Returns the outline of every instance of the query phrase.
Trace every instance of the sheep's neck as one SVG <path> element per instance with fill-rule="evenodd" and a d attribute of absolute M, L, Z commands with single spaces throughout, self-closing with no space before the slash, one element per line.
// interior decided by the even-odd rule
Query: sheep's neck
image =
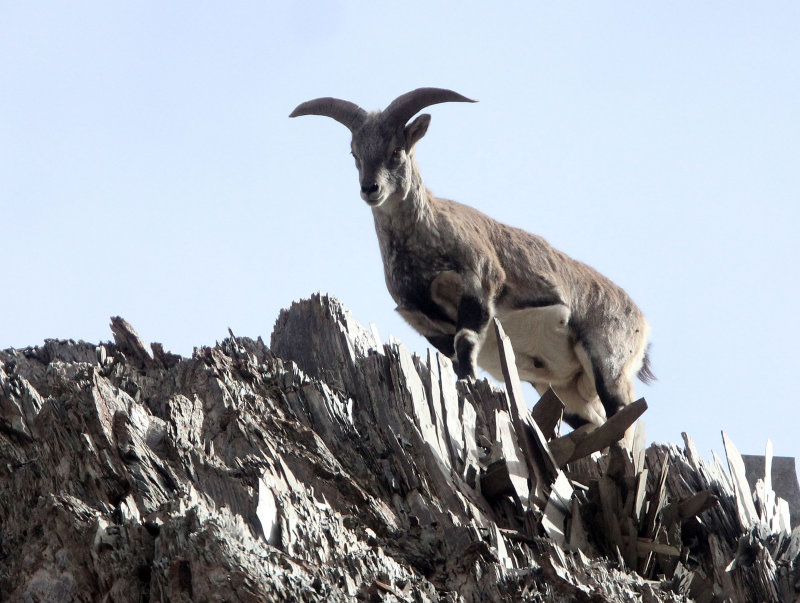
<path fill-rule="evenodd" d="M 432 264 L 426 259 L 432 248 L 435 231 L 435 216 L 430 200 L 431 194 L 425 187 L 417 168 L 412 171 L 411 186 L 403 197 L 398 196 L 373 209 L 375 226 L 384 267 L 386 282 L 390 294 L 400 307 L 413 306 L 418 285 L 417 280 L 423 267 Z"/>
<path fill-rule="evenodd" d="M 432 225 L 433 212 L 429 201 L 430 193 L 426 188 L 418 169 L 415 165 L 411 175 L 411 183 L 406 194 L 389 199 L 382 205 L 373 209 L 374 221 L 379 240 L 383 241 L 403 239 L 408 240 L 424 234 Z"/>

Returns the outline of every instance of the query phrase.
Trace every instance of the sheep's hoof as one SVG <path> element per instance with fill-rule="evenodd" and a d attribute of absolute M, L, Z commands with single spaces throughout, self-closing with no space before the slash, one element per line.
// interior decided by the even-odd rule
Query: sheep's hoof
<path fill-rule="evenodd" d="M 476 377 L 476 373 L 471 367 L 467 367 L 463 370 L 457 362 L 454 367 L 457 376 L 459 380 L 467 380 L 474 384 Z"/>
<path fill-rule="evenodd" d="M 464 381 L 470 384 L 476 383 L 478 379 L 475 373 L 470 371 L 463 374 L 457 372 L 458 379 L 461 381 Z"/>

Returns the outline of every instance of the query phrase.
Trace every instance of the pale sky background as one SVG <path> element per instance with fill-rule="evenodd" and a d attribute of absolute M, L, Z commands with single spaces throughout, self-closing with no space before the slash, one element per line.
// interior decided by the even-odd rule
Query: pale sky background
<path fill-rule="evenodd" d="M 338 96 L 375 110 L 416 86 L 447 86 L 480 103 L 432 106 L 433 122 L 416 153 L 429 188 L 548 239 L 554 246 L 598 269 L 626 289 L 650 319 L 657 384 L 637 389 L 651 405 L 645 417 L 649 439 L 681 444 L 680 431 L 690 432 L 704 455 L 723 450 L 719 432 L 725 429 L 743 453 L 761 454 L 769 437 L 778 455 L 800 455 L 800 366 L 798 313 L 800 242 L 800 2 L 684 2 L 297 2 L 0 2 L 0 348 L 40 345 L 46 337 L 109 341 L 109 316 L 122 314 L 144 338 L 182 355 L 226 337 L 228 326 L 238 335 L 268 339 L 279 309 L 318 290 L 340 297 L 363 325 L 374 321 L 385 341 L 391 333 L 422 354 L 427 343 L 401 321 L 386 290 L 371 212 L 360 199 L 346 128 L 328 118 L 287 118 L 297 103 L 320 96 Z"/>

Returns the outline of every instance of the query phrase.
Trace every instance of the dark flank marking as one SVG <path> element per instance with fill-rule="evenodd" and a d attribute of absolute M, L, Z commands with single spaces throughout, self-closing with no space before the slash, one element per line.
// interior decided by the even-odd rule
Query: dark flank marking
<path fill-rule="evenodd" d="M 562 300 L 554 297 L 547 297 L 547 298 L 523 300 L 514 304 L 514 309 L 537 308 L 563 304 Z"/>
<path fill-rule="evenodd" d="M 570 413 L 563 415 L 563 419 L 571 428 L 576 429 L 580 428 L 584 425 L 590 424 L 590 421 L 579 415 Z"/>
<path fill-rule="evenodd" d="M 453 358 L 455 354 L 454 341 L 454 335 L 431 335 L 426 337 L 429 343 L 435 347 L 438 351 L 449 358 Z"/>
<path fill-rule="evenodd" d="M 503 286 L 496 298 L 496 304 L 499 306 L 510 307 L 513 309 L 521 309 L 529 307 L 542 307 L 561 304 L 564 304 L 564 300 L 560 298 L 553 284 L 548 281 L 544 278 L 531 275 L 532 279 L 531 285 L 533 289 L 527 289 L 538 293 L 529 298 L 520 298 L 516 297 L 517 291 L 507 285 Z M 505 304 L 509 297 L 514 301 L 509 305 Z"/>

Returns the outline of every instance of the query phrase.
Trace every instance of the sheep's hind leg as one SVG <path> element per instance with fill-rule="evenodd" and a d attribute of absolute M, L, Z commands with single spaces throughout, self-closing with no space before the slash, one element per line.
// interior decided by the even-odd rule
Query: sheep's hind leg
<path fill-rule="evenodd" d="M 564 405 L 563 421 L 574 429 L 585 428 L 584 431 L 591 431 L 602 425 L 606 419 L 604 409 L 592 385 L 591 391 L 586 391 L 586 386 L 582 383 L 584 379 L 584 373 L 581 371 L 565 384 L 553 385 L 553 390 L 559 397 Z"/>
<path fill-rule="evenodd" d="M 629 371 L 616 369 L 608 360 L 611 353 L 607 352 L 604 356 L 599 356 L 594 349 L 583 344 L 591 364 L 596 391 L 605 410 L 606 417 L 609 419 L 634 400 L 634 395 L 632 379 Z M 634 427 L 630 426 L 626 431 L 620 443 L 625 447 L 630 450 L 632 446 L 634 431 Z"/>

